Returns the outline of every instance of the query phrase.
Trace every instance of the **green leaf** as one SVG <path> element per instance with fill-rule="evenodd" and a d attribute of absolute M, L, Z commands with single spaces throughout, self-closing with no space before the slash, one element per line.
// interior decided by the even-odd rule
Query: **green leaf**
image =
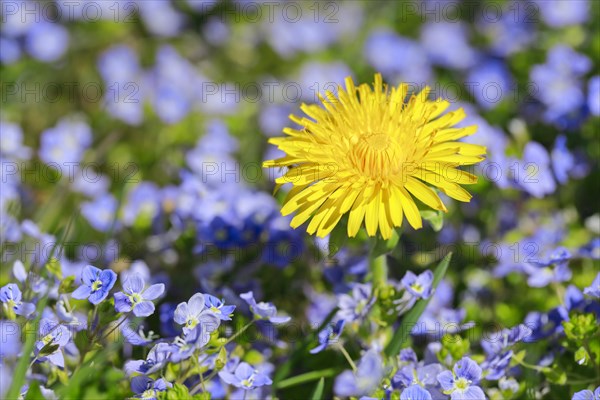
<path fill-rule="evenodd" d="M 63 279 L 61 266 L 59 261 L 56 257 L 51 257 L 45 266 L 46 270 L 52 275 L 53 275 L 60 280 L 62 280 Z"/>
<path fill-rule="evenodd" d="M 225 365 L 227 361 L 227 352 L 225 348 L 226 347 L 221 347 L 221 348 L 215 361 L 215 366 L 217 370 L 221 370 Z"/>
<path fill-rule="evenodd" d="M 576 352 L 574 358 L 576 363 L 580 365 L 588 365 L 590 360 L 590 356 L 587 350 L 582 345 Z"/>
<path fill-rule="evenodd" d="M 567 376 L 565 371 L 562 371 L 555 368 L 554 368 L 549 371 L 543 373 L 545 374 L 545 375 L 550 382 L 555 383 L 559 385 L 564 385 L 567 381 Z"/>
<path fill-rule="evenodd" d="M 442 211 L 438 211 L 424 210 L 425 211 L 420 211 L 421 217 L 429 222 L 435 232 L 439 232 L 442 229 L 444 221 L 444 215 Z"/>
<path fill-rule="evenodd" d="M 385 349 L 385 353 L 388 357 L 392 357 L 398 354 L 409 337 L 410 333 L 430 301 L 434 294 L 433 294 L 427 299 L 420 299 L 404 317 L 398 330 L 396 330 L 392 338 Z M 449 253 L 439 264 L 434 272 L 433 289 L 437 288 L 438 284 L 444 277 L 451 259 L 453 253 Z"/>
<path fill-rule="evenodd" d="M 184 385 L 176 383 L 173 387 L 169 388 L 165 391 L 159 393 L 158 400 L 193 400 L 194 398 L 189 392 L 188 388 Z"/>
<path fill-rule="evenodd" d="M 75 288 L 74 285 L 75 277 L 73 276 L 69 276 L 67 277 L 61 281 L 59 288 L 59 294 L 65 294 L 73 292 Z"/>
<path fill-rule="evenodd" d="M 321 378 L 316 386 L 311 398 L 313 400 L 321 400 L 323 396 L 324 386 L 324 377 L 321 377 Z"/>
<path fill-rule="evenodd" d="M 39 382 L 33 380 L 31 384 L 30 383 L 29 388 L 25 396 L 25 400 L 43 400 L 45 399 L 41 391 L 40 387 Z"/>
<path fill-rule="evenodd" d="M 370 258 L 373 259 L 383 255 L 388 254 L 396 247 L 399 241 L 400 236 L 396 230 L 394 230 L 390 239 L 385 240 L 379 236 L 373 237 L 373 243 L 371 249 Z"/>
<path fill-rule="evenodd" d="M 344 217 L 338 225 L 334 228 L 329 237 L 329 246 L 328 251 L 329 257 L 334 257 L 343 246 L 347 243 L 348 239 L 347 230 L 347 225 Z M 324 250 L 323 248 L 319 250 Z"/>

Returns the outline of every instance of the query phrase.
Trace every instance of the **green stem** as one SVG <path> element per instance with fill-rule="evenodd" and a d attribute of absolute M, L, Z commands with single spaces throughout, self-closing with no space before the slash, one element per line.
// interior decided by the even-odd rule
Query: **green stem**
<path fill-rule="evenodd" d="M 387 281 L 388 271 L 387 260 L 387 256 L 388 255 L 384 254 L 370 259 L 370 267 L 372 276 L 372 280 L 374 288 L 378 288 L 386 285 Z"/>
<path fill-rule="evenodd" d="M 338 373 L 338 369 L 330 368 L 324 370 L 314 371 L 299 375 L 280 381 L 278 385 L 277 384 L 278 389 L 283 389 L 289 387 L 316 380 L 320 379 L 322 377 L 330 377 L 335 375 Z"/>
<path fill-rule="evenodd" d="M 350 365 L 353 371 L 356 372 L 357 370 L 357 368 L 354 362 L 347 351 L 346 350 L 341 344 L 338 344 L 337 346 L 344 356 Z"/>

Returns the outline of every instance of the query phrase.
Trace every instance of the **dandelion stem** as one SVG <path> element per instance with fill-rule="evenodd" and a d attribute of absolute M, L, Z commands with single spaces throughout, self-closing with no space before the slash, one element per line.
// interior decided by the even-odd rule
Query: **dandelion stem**
<path fill-rule="evenodd" d="M 385 285 L 387 281 L 387 269 L 388 269 L 387 265 L 386 254 L 370 259 L 370 265 L 372 277 L 373 287 L 376 288 L 381 287 Z"/>

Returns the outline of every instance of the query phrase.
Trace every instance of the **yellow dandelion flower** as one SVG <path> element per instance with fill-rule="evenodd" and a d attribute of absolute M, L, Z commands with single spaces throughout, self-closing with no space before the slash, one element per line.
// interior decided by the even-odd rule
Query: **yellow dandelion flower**
<path fill-rule="evenodd" d="M 391 88 L 383 84 L 381 75 L 376 74 L 373 88 L 366 84 L 355 87 L 351 78 L 345 78 L 346 90 L 339 86 L 337 98 L 330 90 L 320 97 L 323 106 L 302 104 L 301 109 L 309 118 L 290 115 L 291 120 L 301 126 L 301 130 L 286 128 L 282 131 L 288 136 L 268 140 L 287 155 L 281 158 L 264 162 L 263 167 L 288 167 L 287 173 L 276 180 L 277 185 L 292 184 L 281 211 L 284 216 L 296 212 L 290 226 L 297 228 L 311 218 L 306 232 L 322 237 L 328 235 L 344 215 L 348 213 L 347 233 L 351 237 L 355 236 L 364 222 L 368 236 L 374 236 L 379 232 L 384 239 L 390 238 L 394 227 L 400 227 L 405 216 L 412 228 L 422 228 L 422 220 L 415 199 L 436 210 L 448 211 L 431 185 L 455 200 L 470 202 L 471 195 L 459 185 L 477 183 L 477 177 L 457 167 L 478 163 L 484 159 L 486 147 L 456 141 L 475 133 L 476 126 L 452 128 L 466 116 L 462 109 L 442 114 L 451 104 L 443 99 L 428 101 L 429 87 L 405 101 L 409 89 L 407 83 Z"/>

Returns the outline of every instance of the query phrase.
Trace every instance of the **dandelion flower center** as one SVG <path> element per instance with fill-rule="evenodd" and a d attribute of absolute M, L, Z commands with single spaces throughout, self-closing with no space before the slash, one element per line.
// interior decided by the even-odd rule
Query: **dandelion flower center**
<path fill-rule="evenodd" d="M 358 136 L 354 136 L 350 139 L 353 144 L 348 154 L 349 160 L 356 169 L 357 173 L 368 176 L 372 179 L 382 179 L 388 176 L 392 173 L 401 165 L 402 159 L 401 160 L 402 153 L 398 143 L 389 135 L 384 133 L 369 133 Z"/>
<path fill-rule="evenodd" d="M 476 183 L 477 177 L 460 169 L 461 166 L 476 164 L 484 159 L 485 147 L 457 141 L 476 132 L 476 126 L 454 128 L 466 116 L 462 109 L 443 114 L 450 104 L 444 100 L 428 100 L 429 88 L 408 98 L 408 85 L 404 84 L 391 88 L 383 84 L 381 76 L 377 74 L 372 88 L 366 84 L 355 86 L 351 78 L 346 78 L 346 88 L 339 87 L 337 98 L 330 90 L 320 97 L 322 105 L 302 104 L 301 109 L 308 117 L 289 116 L 301 129 L 284 128 L 285 137 L 269 140 L 287 155 L 278 159 L 265 161 L 264 167 L 287 168 L 286 174 L 276 180 L 277 185 L 292 184 L 281 211 L 283 215 L 295 213 L 290 225 L 295 228 L 310 220 L 306 232 L 323 237 L 329 234 L 344 216 L 348 217 L 348 236 L 355 236 L 363 223 L 369 236 L 380 234 L 385 239 L 391 237 L 393 228 L 400 227 L 405 217 L 414 229 L 423 227 L 419 209 L 421 203 L 436 210 L 447 211 L 434 188 L 457 200 L 468 202 L 472 196 L 459 185 Z"/>

